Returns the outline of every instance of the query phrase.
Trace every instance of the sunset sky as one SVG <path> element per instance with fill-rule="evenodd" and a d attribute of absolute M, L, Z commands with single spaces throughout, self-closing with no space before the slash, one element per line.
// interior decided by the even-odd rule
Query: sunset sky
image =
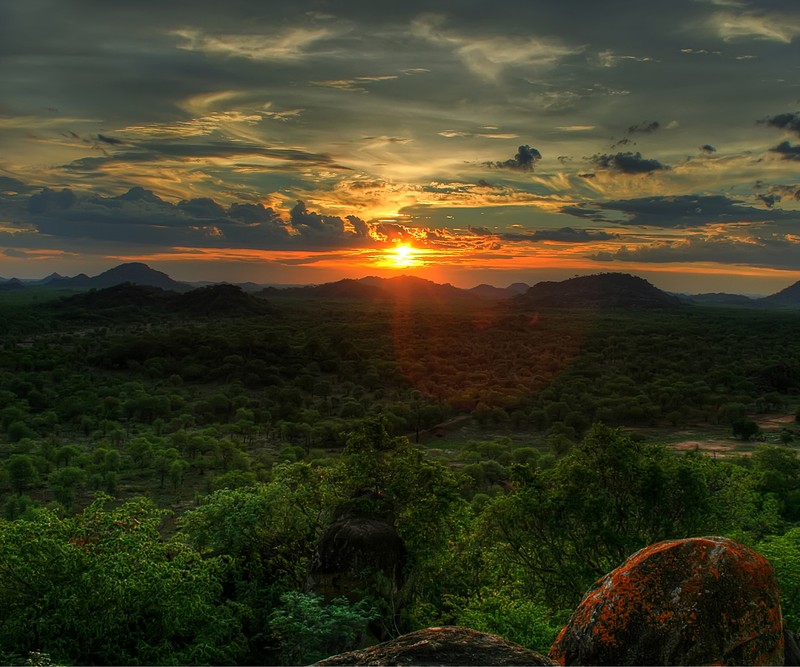
<path fill-rule="evenodd" d="M 391 3 L 357 0 L 119 0 L 4 0 L 0 13 L 0 276 L 28 278 L 100 272 L 124 261 L 142 261 L 179 279 L 313 284 L 348 277 L 406 273 L 466 287 L 486 282 L 499 286 L 608 271 L 634 272 L 666 290 L 769 294 L 800 279 L 800 4 L 795 0 L 434 0 Z"/>

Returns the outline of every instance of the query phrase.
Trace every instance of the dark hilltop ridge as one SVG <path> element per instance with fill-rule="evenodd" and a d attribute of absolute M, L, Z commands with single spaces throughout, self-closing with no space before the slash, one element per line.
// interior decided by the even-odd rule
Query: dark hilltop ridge
<path fill-rule="evenodd" d="M 192 285 L 174 280 L 167 274 L 156 270 L 141 262 L 130 262 L 121 264 L 97 275 L 92 277 L 82 273 L 72 277 L 64 277 L 57 273 L 53 273 L 41 280 L 27 281 L 27 285 L 36 286 L 43 286 L 56 289 L 76 289 L 81 290 L 110 288 L 125 283 L 154 287 L 179 292 L 183 292 L 192 289 Z M 0 280 L 0 288 L 5 283 Z M 24 285 L 26 282 L 16 281 Z"/>
<path fill-rule="evenodd" d="M 227 284 L 212 285 L 181 293 L 174 292 L 157 287 L 127 283 L 97 290 L 93 289 L 63 298 L 57 302 L 56 308 L 67 315 L 84 313 L 88 311 L 112 317 L 116 315 L 128 317 L 135 315 L 173 315 L 194 317 L 235 316 L 250 316 L 270 314 L 272 309 L 268 302 L 246 293 L 238 286 Z"/>
<path fill-rule="evenodd" d="M 681 301 L 676 297 L 660 290 L 644 279 L 629 274 L 617 273 L 606 273 L 594 275 L 577 277 L 559 282 L 539 282 L 514 300 L 517 304 L 527 307 L 554 307 L 577 308 L 586 307 L 603 308 L 650 309 L 672 308 L 681 305 Z"/>
<path fill-rule="evenodd" d="M 443 303 L 507 303 L 524 308 L 587 308 L 644 310 L 673 308 L 682 304 L 768 309 L 800 309 L 800 281 L 770 296 L 757 298 L 734 294 L 716 293 L 675 295 L 658 289 L 645 279 L 630 274 L 610 272 L 576 277 L 561 281 L 543 281 L 531 286 L 524 283 L 515 283 L 503 288 L 483 284 L 467 289 L 458 288 L 448 283 L 442 284 L 414 276 L 403 275 L 390 278 L 371 276 L 358 279 L 346 279 L 317 285 L 297 286 L 263 286 L 251 282 L 232 285 L 222 282 L 187 283 L 174 280 L 168 275 L 139 262 L 123 263 L 94 277 L 82 273 L 72 277 L 65 277 L 55 273 L 38 280 L 0 279 L 0 291 L 20 291 L 32 287 L 67 291 L 104 290 L 125 284 L 155 288 L 175 293 L 183 293 L 223 285 L 262 299 L 288 299 L 374 302 L 387 301 Z"/>

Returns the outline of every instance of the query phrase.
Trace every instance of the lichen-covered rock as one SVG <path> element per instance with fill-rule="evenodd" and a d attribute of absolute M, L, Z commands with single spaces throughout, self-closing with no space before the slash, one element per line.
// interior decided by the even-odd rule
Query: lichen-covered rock
<path fill-rule="evenodd" d="M 319 661 L 316 665 L 439 665 L 443 666 L 456 665 L 556 665 L 553 661 L 532 650 L 505 640 L 500 637 L 457 626 L 448 626 L 417 631 L 371 647 L 342 654 Z"/>
<path fill-rule="evenodd" d="M 560 664 L 607 665 L 775 665 L 783 664 L 783 638 L 779 591 L 772 566 L 761 556 L 740 544 L 722 537 L 704 537 L 661 542 L 642 549 L 596 583 L 588 592 L 556 640 L 549 655 Z"/>

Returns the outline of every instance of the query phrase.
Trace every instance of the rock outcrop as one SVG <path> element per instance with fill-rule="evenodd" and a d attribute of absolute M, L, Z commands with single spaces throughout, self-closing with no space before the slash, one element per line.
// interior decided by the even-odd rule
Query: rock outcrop
<path fill-rule="evenodd" d="M 395 529 L 387 520 L 347 512 L 331 524 L 322 536 L 316 547 L 309 570 L 306 588 L 327 598 L 359 596 L 366 586 L 388 598 L 396 595 L 404 582 L 405 546 Z"/>
<path fill-rule="evenodd" d="M 596 583 L 588 592 L 558 637 L 549 656 L 560 664 L 605 665 L 679 665 L 683 664 L 766 665 L 784 664 L 784 650 L 779 591 L 772 566 L 761 556 L 742 545 L 722 537 L 705 537 L 661 542 L 642 549 Z"/>
<path fill-rule="evenodd" d="M 479 632 L 463 627 L 450 626 L 420 630 L 371 647 L 342 654 L 319 661 L 316 665 L 444 665 L 556 665 L 552 660 L 520 645 L 509 642 L 498 636 Z"/>

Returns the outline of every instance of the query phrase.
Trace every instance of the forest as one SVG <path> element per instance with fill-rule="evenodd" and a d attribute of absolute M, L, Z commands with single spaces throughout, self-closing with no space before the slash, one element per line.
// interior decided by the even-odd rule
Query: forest
<path fill-rule="evenodd" d="M 531 307 L 520 301 L 328 299 L 249 294 L 229 285 L 206 287 L 170 300 L 153 288 L 126 285 L 65 296 L 45 289 L 0 294 L 0 617 L 0 661 L 6 664 L 304 664 L 423 627 L 456 624 L 494 633 L 545 653 L 589 585 L 636 550 L 661 539 L 722 534 L 748 545 L 771 560 L 781 584 L 784 619 L 800 630 L 800 335 L 800 311 L 688 305 L 657 309 Z M 369 530 L 382 555 L 353 567 L 335 530 Z M 689 431 L 729 443 L 725 450 L 674 446 Z M 765 415 L 783 416 L 779 429 L 760 426 Z"/>

